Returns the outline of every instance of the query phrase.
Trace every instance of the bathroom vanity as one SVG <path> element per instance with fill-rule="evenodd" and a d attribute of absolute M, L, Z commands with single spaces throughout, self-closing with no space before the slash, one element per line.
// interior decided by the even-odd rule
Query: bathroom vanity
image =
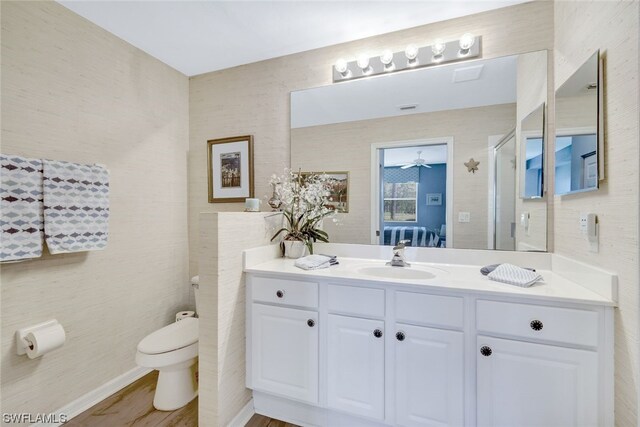
<path fill-rule="evenodd" d="M 253 390 L 255 412 L 297 424 L 330 426 L 389 425 L 416 426 L 613 426 L 613 301 L 552 271 L 541 271 L 545 281 L 526 289 L 490 281 L 479 273 L 477 265 L 415 263 L 405 268 L 387 267 L 384 259 L 340 258 L 340 266 L 308 272 L 295 267 L 292 260 L 280 258 L 245 266 L 247 291 L 247 387 Z"/>

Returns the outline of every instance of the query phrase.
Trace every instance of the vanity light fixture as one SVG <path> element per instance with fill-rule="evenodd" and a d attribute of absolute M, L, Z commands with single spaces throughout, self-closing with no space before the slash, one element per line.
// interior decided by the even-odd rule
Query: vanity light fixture
<path fill-rule="evenodd" d="M 369 56 L 364 54 L 358 55 L 356 60 L 348 61 L 340 58 L 333 66 L 333 81 L 337 82 L 400 71 L 426 67 L 452 62 L 467 60 L 473 58 L 481 57 L 481 37 L 466 33 L 460 39 L 446 42 L 438 38 L 432 45 L 424 46 L 409 44 L 404 51 L 394 52 L 388 49 L 374 56 Z"/>
<path fill-rule="evenodd" d="M 473 46 L 475 42 L 475 37 L 470 33 L 466 33 L 460 38 L 459 43 L 459 48 L 460 46 L 459 55 L 462 56 L 467 56 L 470 52 L 470 50 Z"/>
<path fill-rule="evenodd" d="M 418 61 L 417 57 L 419 52 L 419 48 L 415 45 L 411 44 L 406 47 L 405 51 L 405 55 L 407 59 L 407 66 L 410 67 L 414 67 L 418 65 Z"/>
<path fill-rule="evenodd" d="M 370 65 L 370 60 L 368 56 L 364 55 L 360 55 L 356 61 L 359 68 L 360 68 L 363 75 L 368 75 L 372 73 L 373 71 L 372 67 Z"/>
<path fill-rule="evenodd" d="M 380 60 L 383 65 L 384 71 L 387 72 L 392 71 L 395 69 L 395 65 L 393 61 L 394 57 L 394 55 L 392 51 L 388 49 L 384 51 L 380 57 Z"/>
<path fill-rule="evenodd" d="M 334 66 L 334 68 L 343 78 L 347 78 L 351 77 L 351 71 L 349 70 L 349 66 L 346 60 L 345 60 L 341 58 L 337 60 Z"/>
<path fill-rule="evenodd" d="M 433 45 L 431 46 L 431 50 L 433 54 L 432 60 L 435 62 L 441 62 L 444 58 L 443 54 L 446 49 L 446 45 L 442 39 L 437 39 Z"/>

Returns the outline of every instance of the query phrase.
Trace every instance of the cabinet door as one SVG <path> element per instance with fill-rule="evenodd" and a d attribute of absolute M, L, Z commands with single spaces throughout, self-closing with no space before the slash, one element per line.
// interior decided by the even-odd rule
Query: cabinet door
<path fill-rule="evenodd" d="M 598 367 L 596 352 L 478 336 L 477 350 L 477 416 L 479 426 L 560 427 L 582 427 L 598 425 L 598 388 L 597 377 Z"/>
<path fill-rule="evenodd" d="M 252 384 L 255 389 L 273 393 L 294 399 L 311 403 L 318 403 L 318 327 L 317 322 L 318 316 L 316 312 L 257 304 L 252 304 Z"/>
<path fill-rule="evenodd" d="M 327 332 L 328 336 L 327 358 L 328 386 L 327 405 L 331 408 L 345 411 L 362 416 L 379 419 L 384 419 L 384 322 L 380 320 L 373 320 L 334 315 L 329 315 Z"/>
<path fill-rule="evenodd" d="M 395 377 L 396 421 L 399 426 L 460 426 L 464 424 L 464 338 L 462 332 L 442 330 L 401 324 L 396 324 Z"/>

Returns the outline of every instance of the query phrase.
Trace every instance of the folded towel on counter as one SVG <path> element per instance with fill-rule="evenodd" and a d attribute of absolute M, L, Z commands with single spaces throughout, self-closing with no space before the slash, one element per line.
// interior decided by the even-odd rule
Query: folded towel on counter
<path fill-rule="evenodd" d="M 42 255 L 44 222 L 43 211 L 42 161 L 38 159 L 30 159 L 13 155 L 0 155 L 0 213 L 0 222 L 1 226 L 0 239 L 0 261 L 17 261 L 40 257 Z"/>
<path fill-rule="evenodd" d="M 109 208 L 109 173 L 106 168 L 96 165 L 85 165 L 61 161 L 43 160 L 44 195 L 44 217 L 45 239 L 50 252 L 54 254 L 104 249 L 107 245 L 108 236 Z"/>
<path fill-rule="evenodd" d="M 322 256 L 329 257 L 330 259 L 330 265 L 338 265 L 339 263 L 337 259 L 337 256 L 333 255 L 323 254 L 318 254 Z"/>
<path fill-rule="evenodd" d="M 510 264 L 505 263 L 498 266 L 490 273 L 486 276 L 491 280 L 522 287 L 528 287 L 538 281 L 542 280 L 542 276 L 536 272 Z"/>
<path fill-rule="evenodd" d="M 327 268 L 338 263 L 336 257 L 334 256 L 321 255 L 317 254 L 318 255 L 311 255 L 300 258 L 296 260 L 294 264 L 295 266 L 304 270 L 311 270 L 322 269 Z"/>
<path fill-rule="evenodd" d="M 499 266 L 502 264 L 491 264 L 493 265 L 489 265 L 482 267 L 480 271 L 482 275 L 486 276 L 493 271 Z M 526 268 L 525 266 L 525 269 L 535 272 L 536 270 L 532 268 Z"/>

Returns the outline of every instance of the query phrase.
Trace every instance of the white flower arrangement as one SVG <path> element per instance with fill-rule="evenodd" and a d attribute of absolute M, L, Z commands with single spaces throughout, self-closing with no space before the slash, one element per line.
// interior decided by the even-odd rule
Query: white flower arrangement
<path fill-rule="evenodd" d="M 313 174 L 305 175 L 285 169 L 283 176 L 272 175 L 270 182 L 274 187 L 277 198 L 282 202 L 281 208 L 287 224 L 275 233 L 271 240 L 275 240 L 281 233 L 285 233 L 284 240 L 303 241 L 309 250 L 309 253 L 313 254 L 313 241 L 329 242 L 328 234 L 321 229 L 322 221 L 331 215 L 336 223 L 335 211 L 327 206 L 330 201 L 330 191 L 335 180 L 324 174 Z"/>

